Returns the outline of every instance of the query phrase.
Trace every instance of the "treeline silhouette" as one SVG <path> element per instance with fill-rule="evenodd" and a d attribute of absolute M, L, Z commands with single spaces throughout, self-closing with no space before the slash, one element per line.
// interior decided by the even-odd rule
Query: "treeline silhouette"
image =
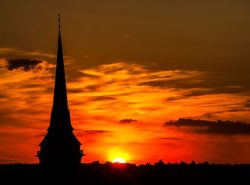
<path fill-rule="evenodd" d="M 98 161 L 88 164 L 82 164 L 78 176 L 74 178 L 74 183 L 69 181 L 68 184 L 87 185 L 161 185 L 165 184 L 172 185 L 182 185 L 184 184 L 189 185 L 220 184 L 250 184 L 250 164 L 232 165 L 213 164 L 205 163 L 197 163 L 193 162 L 188 164 L 183 162 L 172 164 L 171 163 L 165 164 L 161 161 L 154 164 L 145 164 L 141 165 L 129 164 L 115 164 L 108 162 L 102 165 Z M 0 184 L 27 185 L 66 184 L 66 181 L 58 179 L 58 181 L 54 181 L 50 183 L 49 179 L 45 180 L 41 172 L 39 165 L 17 164 L 13 165 L 0 165 Z"/>

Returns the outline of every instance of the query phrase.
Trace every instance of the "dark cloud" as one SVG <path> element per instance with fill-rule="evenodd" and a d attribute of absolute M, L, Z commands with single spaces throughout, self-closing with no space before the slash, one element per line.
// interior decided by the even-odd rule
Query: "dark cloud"
<path fill-rule="evenodd" d="M 210 94 L 218 94 L 225 93 L 229 94 L 234 93 L 239 93 L 248 91 L 250 88 L 246 83 L 241 82 L 233 80 L 224 76 L 223 78 L 220 74 L 210 73 L 205 73 L 205 75 L 203 76 L 197 77 L 189 77 L 181 79 L 167 80 L 158 80 L 145 82 L 138 84 L 140 85 L 153 86 L 153 87 L 166 88 L 185 89 L 186 90 L 190 89 L 190 92 L 188 92 L 177 98 L 177 100 L 180 99 L 185 98 Z M 170 97 L 170 100 L 176 100 L 176 98 L 172 99 Z"/>
<path fill-rule="evenodd" d="M 0 99 L 7 99 L 9 96 L 5 93 L 2 92 L 0 95 Z"/>
<path fill-rule="evenodd" d="M 85 130 L 79 129 L 74 129 L 77 136 L 80 137 L 85 137 L 87 135 L 93 135 L 106 134 L 111 132 L 107 130 L 95 129 L 97 130 L 93 129 L 89 129 Z"/>
<path fill-rule="evenodd" d="M 95 134 L 102 134 L 110 132 L 111 131 L 103 130 L 84 130 L 83 133 L 86 134 L 92 134 L 90 135 Z"/>
<path fill-rule="evenodd" d="M 196 79 L 189 77 L 191 78 L 182 79 L 166 80 L 160 80 L 148 81 L 140 83 L 139 85 L 145 86 L 149 86 L 161 88 L 167 88 L 184 89 L 201 88 L 203 88 L 207 86 L 208 85 L 203 82 L 199 81 L 198 83 L 196 80 Z M 204 80 L 203 78 L 202 80 Z"/>
<path fill-rule="evenodd" d="M 250 108 L 250 100 L 247 100 L 245 103 L 245 107 Z"/>
<path fill-rule="evenodd" d="M 103 101 L 112 100 L 116 100 L 116 98 L 112 96 L 96 96 L 90 99 L 93 101 Z"/>
<path fill-rule="evenodd" d="M 80 93 L 84 92 L 82 88 L 68 88 L 67 91 L 69 93 Z M 52 90 L 53 90 L 53 89 L 52 88 Z M 51 90 L 50 89 L 50 91 L 51 91 Z"/>
<path fill-rule="evenodd" d="M 69 87 L 67 91 L 70 93 L 75 93 L 90 92 L 96 91 L 103 86 L 101 85 L 103 84 L 92 84 L 94 85 L 89 85 L 85 87 L 77 88 L 71 88 Z M 97 97 L 95 98 L 97 99 L 93 98 L 94 102 L 95 100 L 99 101 L 97 100 L 102 100 L 102 97 Z M 106 98 L 103 97 L 103 99 L 107 99 L 111 99 L 111 96 L 110 98 L 106 97 Z"/>
<path fill-rule="evenodd" d="M 186 127 L 193 128 L 195 132 L 200 133 L 209 134 L 228 135 L 250 135 L 250 124 L 249 124 L 242 122 L 222 121 L 219 120 L 217 121 L 197 120 L 180 118 L 179 120 L 175 121 L 170 121 L 165 123 L 165 126 L 169 126 L 180 127 Z"/>
<path fill-rule="evenodd" d="M 29 84 L 22 84 L 21 87 L 23 88 L 27 88 L 27 89 L 31 88 L 35 88 L 39 87 L 40 84 L 35 83 L 31 83 Z"/>
<path fill-rule="evenodd" d="M 36 70 L 42 70 L 43 68 L 43 66 L 41 65 L 44 61 L 43 60 L 35 59 L 15 59 L 11 60 L 8 60 L 7 69 L 13 71 L 11 70 L 22 69 L 25 71 Z"/>
<path fill-rule="evenodd" d="M 92 84 L 94 85 L 89 85 L 85 87 L 77 88 L 69 88 L 66 90 L 70 93 L 75 93 L 90 92 L 97 91 L 98 89 L 102 87 L 102 85 L 98 84 Z"/>
<path fill-rule="evenodd" d="M 183 140 L 183 138 L 173 137 L 162 137 L 157 139 L 164 140 Z"/>
<path fill-rule="evenodd" d="M 123 119 L 118 122 L 125 124 L 130 124 L 138 121 L 139 120 L 135 120 L 128 118 L 130 119 Z"/>
<path fill-rule="evenodd" d="M 86 86 L 83 90 L 83 92 L 90 92 L 88 91 L 92 92 L 90 91 L 96 91 L 102 86 L 99 84 L 94 85 L 96 84 L 92 85 L 90 85 Z"/>
<path fill-rule="evenodd" d="M 249 109 L 241 108 L 232 108 L 234 109 L 229 109 L 228 112 L 238 112 L 249 111 Z"/>

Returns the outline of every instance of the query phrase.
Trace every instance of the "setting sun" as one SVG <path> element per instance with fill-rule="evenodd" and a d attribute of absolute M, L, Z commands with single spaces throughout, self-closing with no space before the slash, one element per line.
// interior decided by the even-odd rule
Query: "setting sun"
<path fill-rule="evenodd" d="M 130 155 L 126 152 L 119 148 L 114 148 L 110 150 L 108 156 L 108 161 L 110 161 L 114 163 L 125 163 L 129 161 L 130 159 Z"/>
<path fill-rule="evenodd" d="M 115 163 L 126 163 L 126 160 L 120 157 L 115 158 L 112 162 Z"/>

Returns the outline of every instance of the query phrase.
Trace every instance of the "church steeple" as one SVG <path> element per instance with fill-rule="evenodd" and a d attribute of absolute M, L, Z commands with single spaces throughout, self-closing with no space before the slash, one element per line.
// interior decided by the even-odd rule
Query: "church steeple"
<path fill-rule="evenodd" d="M 46 168 L 60 168 L 65 167 L 69 169 L 75 169 L 80 166 L 83 153 L 80 149 L 81 144 L 73 133 L 73 129 L 71 123 L 70 115 L 67 98 L 66 84 L 65 75 L 62 44 L 61 35 L 60 15 L 58 20 L 59 26 L 57 56 L 56 68 L 55 75 L 54 96 L 52 109 L 51 114 L 50 124 L 48 130 L 48 132 L 40 144 L 41 149 L 38 153 L 40 164 Z"/>
<path fill-rule="evenodd" d="M 65 75 L 64 64 L 63 53 L 61 35 L 61 30 L 60 15 L 59 13 L 58 24 L 59 30 L 58 37 L 58 43 L 57 56 L 56 71 L 55 80 L 54 93 L 53 106 L 51 114 L 51 120 L 49 130 L 57 128 L 69 130 L 73 130 L 72 125 L 71 127 L 70 114 L 68 108 L 67 96 L 66 85 Z"/>

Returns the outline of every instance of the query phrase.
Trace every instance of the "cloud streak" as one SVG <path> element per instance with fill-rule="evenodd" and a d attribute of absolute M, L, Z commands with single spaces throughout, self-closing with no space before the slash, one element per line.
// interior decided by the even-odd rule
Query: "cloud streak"
<path fill-rule="evenodd" d="M 136 157 L 138 146 L 143 154 L 152 149 L 147 146 L 154 146 L 158 152 L 164 150 L 173 161 L 175 157 L 169 153 L 169 147 L 176 150 L 180 153 L 189 155 L 188 150 L 182 147 L 189 146 L 190 141 L 185 139 L 179 140 L 175 138 L 186 138 L 186 134 L 190 134 L 189 130 L 184 130 L 180 127 L 167 127 L 163 130 L 162 123 L 168 120 L 175 120 L 181 117 L 189 117 L 212 120 L 218 119 L 225 120 L 250 120 L 249 111 L 249 97 L 246 92 L 233 91 L 226 89 L 222 91 L 216 89 L 216 85 L 203 85 L 209 76 L 206 72 L 191 70 L 151 70 L 142 65 L 119 62 L 88 68 L 77 68 L 70 64 L 66 66 L 66 75 L 69 104 L 73 126 L 77 135 L 87 150 L 86 161 L 91 161 L 95 155 L 98 159 L 105 161 L 104 151 L 108 151 L 115 147 L 124 148 Z M 22 130 L 29 135 L 18 134 L 19 138 L 24 138 L 24 142 L 19 146 L 17 141 L 13 139 L 14 147 L 25 147 L 28 143 L 27 138 L 36 136 L 29 150 L 34 152 L 41 138 L 45 133 L 48 126 L 52 101 L 54 81 L 54 66 L 42 59 L 11 59 L 1 58 L 0 63 L 0 74 L 1 78 L 0 85 L 1 90 L 0 95 L 0 129 L 5 133 L 0 135 L 0 139 L 5 140 L 13 137 L 15 132 Z M 216 135 L 214 130 L 206 130 L 206 127 L 199 127 L 196 131 L 191 133 L 193 138 L 200 137 L 204 132 Z M 224 137 L 231 135 L 235 137 L 236 133 L 228 132 L 228 134 L 216 134 Z M 7 153 L 15 150 L 0 151 L 0 153 Z M 249 134 L 238 134 L 243 137 Z M 9 134 L 10 126 L 13 133 Z M 148 157 L 155 155 L 151 152 Z"/>
<path fill-rule="evenodd" d="M 139 120 L 135 120 L 130 118 L 128 119 L 123 119 L 119 121 L 120 123 L 125 124 L 129 124 L 137 122 Z"/>
<path fill-rule="evenodd" d="M 165 126 L 169 127 L 173 126 L 176 127 L 181 128 L 185 127 L 194 128 L 194 131 L 198 133 L 209 134 L 229 135 L 231 136 L 234 135 L 250 135 L 250 124 L 245 123 L 241 122 L 223 121 L 219 121 L 221 120 L 215 121 L 199 120 L 187 119 L 181 118 L 176 121 L 172 121 L 168 122 L 165 123 Z"/>
<path fill-rule="evenodd" d="M 6 57 L 7 56 L 17 56 L 21 57 L 19 56 L 32 57 L 40 57 L 53 59 L 56 58 L 56 55 L 52 54 L 39 51 L 28 51 L 15 48 L 0 48 L 0 56 Z"/>

